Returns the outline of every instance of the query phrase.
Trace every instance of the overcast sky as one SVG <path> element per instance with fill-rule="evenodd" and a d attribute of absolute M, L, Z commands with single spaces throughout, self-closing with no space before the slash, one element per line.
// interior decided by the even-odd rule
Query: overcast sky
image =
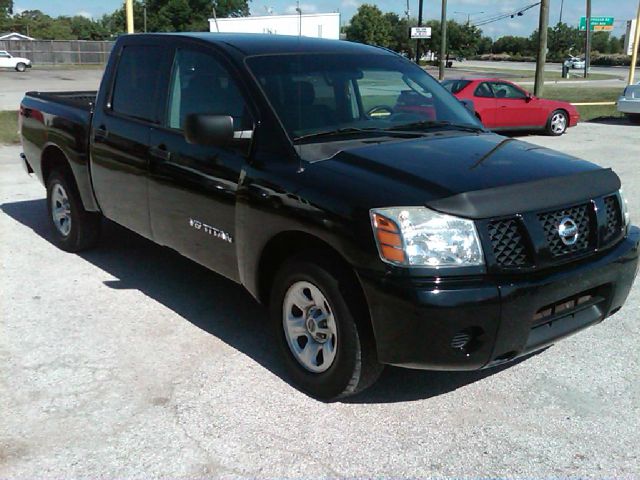
<path fill-rule="evenodd" d="M 97 18 L 118 8 L 123 2 L 119 0 L 83 0 L 79 2 L 67 0 L 14 0 L 15 10 L 38 9 L 52 16 L 79 14 Z M 466 15 L 456 12 L 472 12 L 471 21 L 479 21 L 483 18 L 501 13 L 511 13 L 538 0 L 449 0 L 448 5 L 449 18 L 466 21 Z M 637 0 L 592 0 L 592 16 L 613 16 L 615 20 L 614 34 L 619 35 L 624 33 L 626 21 L 636 16 Z M 537 17 L 538 7 L 534 7 L 521 17 L 509 18 L 481 27 L 486 35 L 495 37 L 508 34 L 515 35 L 529 35 L 537 26 Z M 339 11 L 342 15 L 340 20 L 346 24 L 361 3 L 368 3 L 358 0 L 300 0 L 303 13 Z M 276 14 L 295 13 L 295 0 L 255 0 L 250 3 L 251 13 L 255 15 L 264 15 L 268 10 Z M 577 26 L 580 16 L 585 14 L 585 0 L 564 0 L 563 22 Z M 379 0 L 367 2 L 376 4 L 384 11 L 392 11 L 403 15 L 406 9 L 406 0 Z M 437 0 L 424 0 L 425 18 L 439 18 L 441 2 Z M 562 0 L 550 0 L 550 25 L 555 24 L 559 18 Z M 409 7 L 412 15 L 417 17 L 418 0 L 409 0 Z"/>

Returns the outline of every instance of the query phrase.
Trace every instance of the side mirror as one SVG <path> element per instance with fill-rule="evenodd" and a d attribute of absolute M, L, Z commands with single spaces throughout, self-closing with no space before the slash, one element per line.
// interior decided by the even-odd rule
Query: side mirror
<path fill-rule="evenodd" d="M 529 92 L 525 98 L 525 102 L 529 103 L 530 102 L 534 99 L 533 94 L 532 96 Z"/>
<path fill-rule="evenodd" d="M 183 127 L 186 140 L 192 144 L 216 146 L 226 146 L 234 139 L 234 132 L 233 117 L 226 115 L 200 114 L 188 114 L 185 119 Z"/>
<path fill-rule="evenodd" d="M 460 101 L 469 112 L 475 116 L 476 113 L 474 105 L 473 100 L 467 99 L 461 99 Z"/>

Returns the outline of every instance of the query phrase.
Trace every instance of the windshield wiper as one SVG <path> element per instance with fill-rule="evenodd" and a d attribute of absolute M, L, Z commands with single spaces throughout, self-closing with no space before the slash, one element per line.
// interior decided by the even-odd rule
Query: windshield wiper
<path fill-rule="evenodd" d="M 325 137 L 347 135 L 355 133 L 382 133 L 387 134 L 387 132 L 383 129 L 371 127 L 366 128 L 350 127 L 346 127 L 335 129 L 317 132 L 307 134 L 292 138 L 294 141 L 298 141 L 313 138 L 320 138 Z"/>
<path fill-rule="evenodd" d="M 419 121 L 400 125 L 396 125 L 385 130 L 401 131 L 408 130 L 423 129 L 447 127 L 472 132 L 485 131 L 484 127 L 477 126 L 470 124 L 461 124 L 448 121 L 437 121 L 430 120 L 426 121 Z"/>

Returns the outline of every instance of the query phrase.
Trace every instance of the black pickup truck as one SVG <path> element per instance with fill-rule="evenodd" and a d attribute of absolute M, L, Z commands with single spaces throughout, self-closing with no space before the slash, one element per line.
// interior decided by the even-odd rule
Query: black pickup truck
<path fill-rule="evenodd" d="M 45 184 L 54 242 L 69 252 L 95 245 L 103 216 L 183 255 L 242 285 L 269 310 L 277 342 L 294 384 L 314 396 L 327 400 L 353 394 L 374 383 L 384 364 L 439 370 L 473 370 L 494 366 L 542 349 L 617 312 L 625 302 L 637 271 L 639 230 L 631 226 L 619 179 L 615 172 L 564 154 L 487 132 L 464 106 L 422 69 L 389 50 L 347 42 L 269 35 L 204 34 L 134 34 L 117 40 L 98 92 L 27 93 L 19 109 L 25 167 Z"/>

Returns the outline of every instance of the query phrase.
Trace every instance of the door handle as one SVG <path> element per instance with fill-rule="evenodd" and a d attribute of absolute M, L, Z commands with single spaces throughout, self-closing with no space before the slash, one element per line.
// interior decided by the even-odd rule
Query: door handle
<path fill-rule="evenodd" d="M 95 130 L 95 132 L 94 136 L 95 140 L 103 140 L 107 138 L 108 136 L 108 132 L 106 128 L 107 127 L 101 126 Z"/>
<path fill-rule="evenodd" d="M 150 147 L 149 151 L 150 155 L 154 157 L 163 161 L 169 161 L 171 157 L 171 153 L 168 151 L 164 145 L 159 145 L 161 146 Z"/>

